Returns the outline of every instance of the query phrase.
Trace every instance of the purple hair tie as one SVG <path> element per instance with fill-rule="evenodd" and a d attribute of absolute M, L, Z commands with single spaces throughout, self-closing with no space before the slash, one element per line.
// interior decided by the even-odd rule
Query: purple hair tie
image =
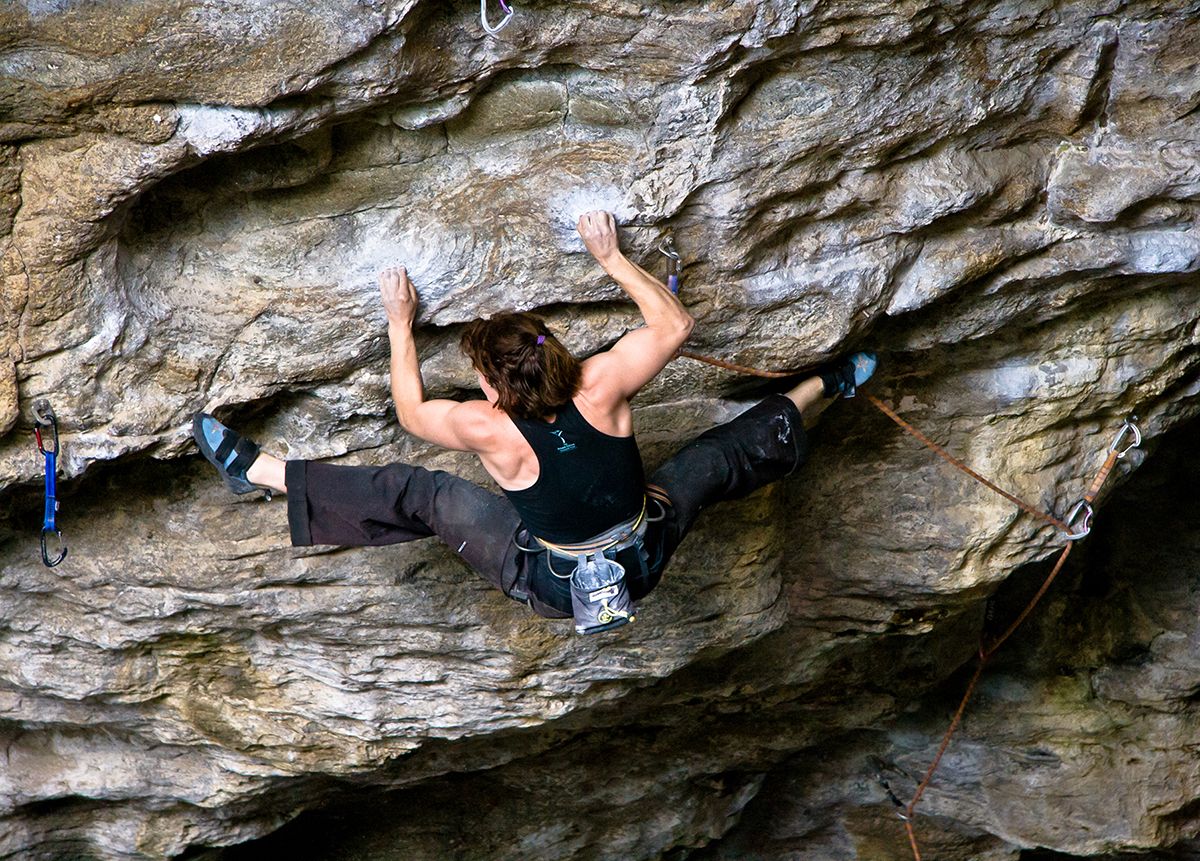
<path fill-rule="evenodd" d="M 539 346 L 543 344 L 545 340 L 546 335 L 538 335 L 536 343 Z"/>

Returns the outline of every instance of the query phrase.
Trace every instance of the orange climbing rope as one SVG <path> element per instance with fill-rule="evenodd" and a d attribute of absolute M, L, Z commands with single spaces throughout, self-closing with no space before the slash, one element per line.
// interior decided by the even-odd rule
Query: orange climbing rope
<path fill-rule="evenodd" d="M 964 712 L 988 661 L 1019 627 L 1038 604 L 1062 569 L 1075 541 L 1089 534 L 1094 503 L 1117 461 L 1142 442 L 1135 415 L 1127 419 L 1108 450 L 1106 458 L 1087 491 L 1064 520 L 1043 512 L 993 483 L 944 450 L 877 398 L 868 394 L 865 398 L 904 430 L 956 468 L 1016 505 L 1022 510 L 1062 531 L 1067 542 L 1060 553 L 1052 569 L 1033 598 L 1002 635 L 988 645 L 981 640 L 978 654 L 979 662 L 933 760 L 912 798 L 901 814 L 915 861 L 922 861 L 920 851 L 912 821 L 918 804 L 937 770 L 953 736 L 960 725 Z M 737 364 L 680 349 L 678 355 L 735 372 L 767 378 L 780 378 L 798 375 L 799 371 L 768 371 Z M 1132 441 L 1122 446 L 1128 434 L 1133 436 Z M 1077 529 L 1074 525 L 1082 516 L 1082 521 Z"/>
<path fill-rule="evenodd" d="M 1070 535 L 1072 530 L 1060 520 L 1033 507 L 1033 506 L 999 487 L 947 452 L 906 421 L 876 397 L 866 394 L 868 400 L 904 430 L 948 462 L 969 476 L 1005 498 L 1029 514 L 1044 521 Z"/>

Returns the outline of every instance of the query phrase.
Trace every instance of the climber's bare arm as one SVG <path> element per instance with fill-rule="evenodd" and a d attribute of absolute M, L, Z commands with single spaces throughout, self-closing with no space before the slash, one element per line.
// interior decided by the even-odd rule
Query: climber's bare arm
<path fill-rule="evenodd" d="M 669 363 L 686 340 L 694 325 L 694 320 L 677 298 L 663 283 L 626 258 L 619 250 L 615 221 L 609 212 L 589 212 L 579 219 L 578 229 L 589 252 L 638 306 L 647 325 L 625 335 L 609 350 L 589 358 L 586 362 L 592 372 L 588 376 L 605 389 L 601 399 L 629 400 Z"/>
<path fill-rule="evenodd" d="M 465 451 L 477 451 L 488 446 L 494 427 L 490 406 L 483 402 L 461 402 L 445 399 L 426 400 L 412 328 L 418 299 L 414 288 L 402 267 L 384 270 L 379 277 L 382 298 L 388 318 L 388 330 L 391 349 L 390 377 L 393 400 L 399 422 L 405 430 L 425 440 L 449 449 Z"/>

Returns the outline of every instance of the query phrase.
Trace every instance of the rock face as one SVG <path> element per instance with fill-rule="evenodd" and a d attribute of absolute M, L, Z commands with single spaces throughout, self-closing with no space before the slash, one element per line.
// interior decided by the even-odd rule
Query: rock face
<path fill-rule="evenodd" d="M 475 379 L 456 347 L 459 324 L 501 309 L 537 309 L 578 353 L 602 349 L 639 320 L 574 237 L 574 219 L 587 208 L 615 211 L 628 255 L 663 272 L 656 246 L 670 232 L 685 256 L 684 299 L 698 319 L 693 348 L 750 365 L 800 368 L 864 344 L 884 351 L 873 391 L 993 480 L 1059 516 L 1085 491 L 1124 415 L 1137 411 L 1148 444 L 1119 463 L 1111 506 L 1024 634 L 989 672 L 917 820 L 927 857 L 951 860 L 1122 856 L 1152 849 L 1195 858 L 1200 827 L 1195 693 L 1199 686 L 1194 440 L 1200 387 L 1200 8 L 1185 2 L 793 2 L 525 4 L 498 38 L 485 36 L 470 4 L 20 0 L 0 8 L 0 476 L 5 542 L 0 548 L 0 858 L 258 858 L 265 845 L 298 847 L 311 858 L 902 859 L 912 855 L 877 773 L 906 801 L 933 755 L 968 674 L 981 629 L 1016 614 L 1062 541 L 1059 535 L 948 468 L 858 398 L 824 414 L 804 474 L 704 517 L 634 626 L 584 640 L 489 590 L 435 540 L 377 549 L 288 547 L 284 505 L 232 499 L 190 446 L 190 414 L 213 409 L 281 455 L 355 463 L 409 460 L 487 481 L 477 464 L 409 438 L 391 418 L 378 269 L 404 262 L 422 297 L 419 340 L 428 392 L 463 397 Z M 648 465 L 760 394 L 757 383 L 680 359 L 637 399 L 637 430 Z M 72 555 L 55 570 L 36 561 L 41 461 L 31 443 L 31 405 L 49 398 L 62 426 L 61 524 Z"/>

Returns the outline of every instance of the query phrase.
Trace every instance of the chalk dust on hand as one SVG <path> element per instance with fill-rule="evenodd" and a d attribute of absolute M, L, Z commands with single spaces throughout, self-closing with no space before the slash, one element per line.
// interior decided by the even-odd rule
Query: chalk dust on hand
<path fill-rule="evenodd" d="M 571 189 L 550 198 L 545 205 L 550 228 L 558 241 L 560 249 L 566 252 L 582 252 L 586 249 L 576 229 L 578 218 L 588 211 L 601 210 L 612 212 L 619 227 L 623 221 L 633 218 L 636 212 L 627 198 L 625 191 L 615 186 L 597 188 L 593 187 Z"/>

